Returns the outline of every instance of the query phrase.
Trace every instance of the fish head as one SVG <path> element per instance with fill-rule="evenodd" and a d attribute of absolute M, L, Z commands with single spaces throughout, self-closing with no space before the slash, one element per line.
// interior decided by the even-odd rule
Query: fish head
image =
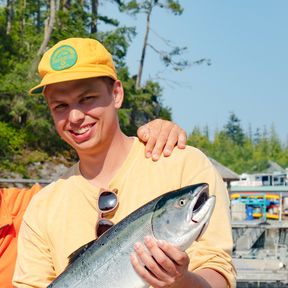
<path fill-rule="evenodd" d="M 159 199 L 155 206 L 151 221 L 153 236 L 157 239 L 166 241 L 178 247 L 184 251 L 191 245 L 193 241 L 198 240 L 207 228 L 211 216 L 215 205 L 216 196 L 209 196 L 209 186 L 205 182 L 200 184 L 192 185 L 165 194 L 161 197 Z"/>

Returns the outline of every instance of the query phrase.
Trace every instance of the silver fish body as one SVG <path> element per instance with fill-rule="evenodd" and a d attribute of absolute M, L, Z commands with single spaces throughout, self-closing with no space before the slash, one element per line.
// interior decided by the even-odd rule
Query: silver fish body
<path fill-rule="evenodd" d="M 47 288 L 67 287 L 71 288 L 75 287 L 88 288 L 92 287 L 111 288 L 144 288 L 149 287 L 134 270 L 130 261 L 130 256 L 133 251 L 133 247 L 136 242 L 143 241 L 145 235 L 150 235 L 157 239 L 161 239 L 180 247 L 184 251 L 196 240 L 202 235 L 207 226 L 215 205 L 215 196 L 209 196 L 208 185 L 202 183 L 185 187 L 162 195 L 141 207 L 126 217 L 107 231 L 98 239 L 88 244 L 80 250 L 76 258 Z"/>

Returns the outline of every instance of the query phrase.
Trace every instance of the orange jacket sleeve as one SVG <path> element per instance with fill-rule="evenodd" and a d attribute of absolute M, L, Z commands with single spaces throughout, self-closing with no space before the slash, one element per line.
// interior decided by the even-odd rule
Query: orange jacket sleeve
<path fill-rule="evenodd" d="M 0 189 L 0 287 L 12 288 L 12 278 L 14 270 L 17 252 L 17 239 L 18 233 L 22 219 L 23 214 L 25 211 L 33 195 L 39 191 L 42 187 L 38 184 L 34 184 L 30 189 L 18 188 L 6 188 Z"/>

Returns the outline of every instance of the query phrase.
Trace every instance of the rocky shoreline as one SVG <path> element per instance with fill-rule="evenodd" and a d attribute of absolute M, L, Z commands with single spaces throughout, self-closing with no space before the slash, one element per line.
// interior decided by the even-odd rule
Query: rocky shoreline
<path fill-rule="evenodd" d="M 35 182 L 44 185 L 57 179 L 66 172 L 69 167 L 73 165 L 73 163 L 67 163 L 67 161 L 63 161 L 58 158 L 56 162 L 54 158 L 53 161 L 48 161 L 43 163 L 41 162 L 36 162 L 27 166 L 27 171 L 25 176 L 19 173 L 6 171 L 1 171 L 0 176 L 1 180 L 0 187 L 19 187 L 19 188 L 32 186 Z M 7 182 L 4 180 L 7 179 Z"/>

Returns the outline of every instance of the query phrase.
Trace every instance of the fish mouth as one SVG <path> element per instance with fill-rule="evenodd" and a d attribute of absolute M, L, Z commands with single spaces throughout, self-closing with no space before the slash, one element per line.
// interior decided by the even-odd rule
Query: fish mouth
<path fill-rule="evenodd" d="M 202 208 L 205 204 L 209 198 L 209 192 L 208 185 L 203 185 L 196 193 L 192 202 L 191 201 L 190 209 L 190 213 L 189 217 L 192 222 L 197 224 L 202 219 L 197 219 L 200 217 L 197 217 L 198 213 Z"/>

